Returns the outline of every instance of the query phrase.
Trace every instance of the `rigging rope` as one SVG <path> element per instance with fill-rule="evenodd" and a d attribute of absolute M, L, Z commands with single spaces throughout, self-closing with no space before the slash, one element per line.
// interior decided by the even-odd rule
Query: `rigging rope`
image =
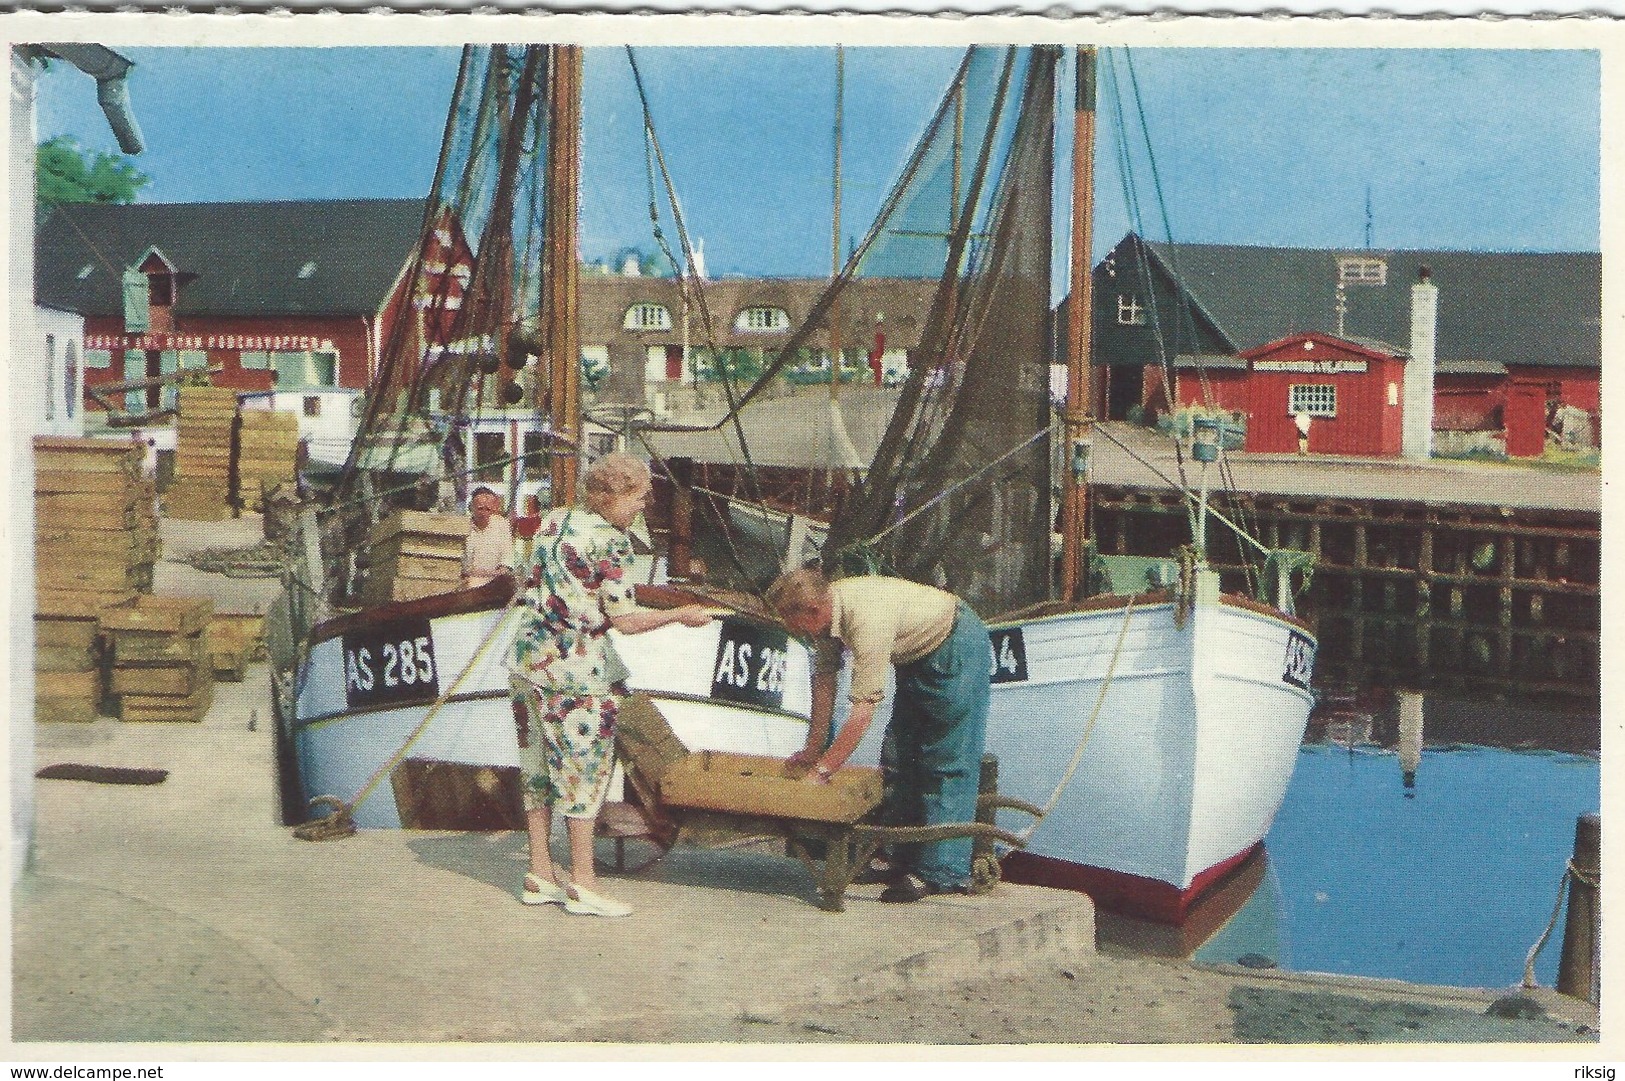
<path fill-rule="evenodd" d="M 1564 905 L 1565 895 L 1571 881 L 1576 881 L 1600 890 L 1600 875 L 1594 875 L 1580 869 L 1571 857 L 1559 882 L 1556 899 L 1548 925 L 1526 955 L 1522 981 L 1523 989 L 1534 989 L 1540 987 L 1535 971 L 1536 959 L 1554 931 Z"/>

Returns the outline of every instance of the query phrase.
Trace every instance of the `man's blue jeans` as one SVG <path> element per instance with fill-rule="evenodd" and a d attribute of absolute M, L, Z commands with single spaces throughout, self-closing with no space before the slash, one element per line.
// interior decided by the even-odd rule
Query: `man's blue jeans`
<path fill-rule="evenodd" d="M 900 824 L 968 823 L 975 819 L 990 692 L 991 646 L 985 625 L 967 605 L 961 603 L 951 635 L 936 650 L 915 662 L 897 666 L 897 693 L 888 733 L 892 742 L 896 772 L 894 821 Z M 970 837 L 921 845 L 896 846 L 896 864 L 939 888 L 950 889 L 970 884 L 972 844 Z"/>

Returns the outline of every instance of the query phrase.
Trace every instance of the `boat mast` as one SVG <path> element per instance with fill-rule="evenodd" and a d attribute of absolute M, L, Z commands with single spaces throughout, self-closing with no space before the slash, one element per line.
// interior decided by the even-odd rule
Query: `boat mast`
<path fill-rule="evenodd" d="M 578 314 L 578 211 L 580 164 L 580 97 L 582 73 L 582 47 L 555 44 L 549 71 L 546 238 L 544 243 L 543 272 L 546 291 L 544 338 L 549 365 L 549 425 L 554 437 L 550 459 L 551 505 L 566 506 L 575 503 L 580 436 L 580 356 Z"/>
<path fill-rule="evenodd" d="M 1064 418 L 1066 455 L 1062 496 L 1062 561 L 1060 591 L 1062 600 L 1075 600 L 1087 582 L 1079 582 L 1087 537 L 1087 490 L 1085 481 L 1094 419 L 1090 365 L 1093 308 L 1091 255 L 1096 88 L 1096 50 L 1092 47 L 1078 47 L 1076 54 L 1075 102 L 1072 164 L 1071 276 L 1068 309 L 1067 395 Z"/>
<path fill-rule="evenodd" d="M 832 228 L 831 239 L 831 280 L 835 280 L 841 272 L 840 246 L 841 224 L 841 180 L 844 95 L 844 47 L 836 45 L 836 85 L 833 139 Z M 830 310 L 829 335 L 832 368 L 831 372 L 830 395 L 832 403 L 838 400 L 842 351 L 840 324 L 841 312 L 838 294 Z M 830 470 L 835 471 L 836 449 L 832 441 L 830 452 Z"/>

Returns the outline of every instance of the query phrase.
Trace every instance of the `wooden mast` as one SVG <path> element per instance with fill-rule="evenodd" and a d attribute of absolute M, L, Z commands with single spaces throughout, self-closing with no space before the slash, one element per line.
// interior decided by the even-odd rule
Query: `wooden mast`
<path fill-rule="evenodd" d="M 1064 423 L 1066 461 L 1063 466 L 1061 599 L 1074 600 L 1088 583 L 1081 581 L 1087 541 L 1087 491 L 1085 477 L 1094 417 L 1090 363 L 1093 307 L 1091 254 L 1096 90 L 1095 84 L 1096 50 L 1092 47 L 1078 47 L 1076 57 L 1071 240 L 1071 270 L 1068 309 L 1067 396 Z"/>
<path fill-rule="evenodd" d="M 549 69 L 547 188 L 547 214 L 543 272 L 546 289 L 544 336 L 549 368 L 549 420 L 554 439 L 550 461 L 551 500 L 554 507 L 575 503 L 580 431 L 580 354 L 578 312 L 578 207 L 580 168 L 580 100 L 582 69 L 581 46 L 555 45 Z"/>

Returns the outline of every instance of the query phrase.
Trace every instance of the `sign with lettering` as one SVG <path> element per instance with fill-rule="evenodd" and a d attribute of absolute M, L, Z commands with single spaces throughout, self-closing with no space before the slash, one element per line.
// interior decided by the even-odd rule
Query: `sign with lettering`
<path fill-rule="evenodd" d="M 1318 360 L 1297 359 L 1293 360 L 1256 360 L 1251 364 L 1254 371 L 1316 374 L 1323 375 L 1354 374 L 1365 373 L 1368 369 L 1368 362 L 1364 360 Z"/>
<path fill-rule="evenodd" d="M 421 618 L 399 620 L 367 626 L 344 634 L 342 640 L 345 668 L 347 705 L 352 708 L 431 701 L 439 696 L 438 674 L 430 620 Z"/>
<path fill-rule="evenodd" d="M 256 352 L 331 352 L 335 350 L 331 340 L 299 335 L 142 333 L 138 334 L 85 334 L 84 348 L 98 350 L 147 350 L 170 351 L 233 350 Z"/>
<path fill-rule="evenodd" d="M 990 682 L 994 684 L 1027 681 L 1028 675 L 1023 632 L 1020 627 L 995 629 L 989 631 L 991 649 Z"/>
<path fill-rule="evenodd" d="M 782 708 L 784 678 L 787 661 L 788 634 L 785 630 L 739 619 L 722 619 L 710 697 L 774 709 Z"/>
<path fill-rule="evenodd" d="M 1287 645 L 1282 681 L 1303 689 L 1308 689 L 1312 678 L 1315 655 L 1315 644 L 1310 638 L 1296 631 L 1292 631 Z"/>

